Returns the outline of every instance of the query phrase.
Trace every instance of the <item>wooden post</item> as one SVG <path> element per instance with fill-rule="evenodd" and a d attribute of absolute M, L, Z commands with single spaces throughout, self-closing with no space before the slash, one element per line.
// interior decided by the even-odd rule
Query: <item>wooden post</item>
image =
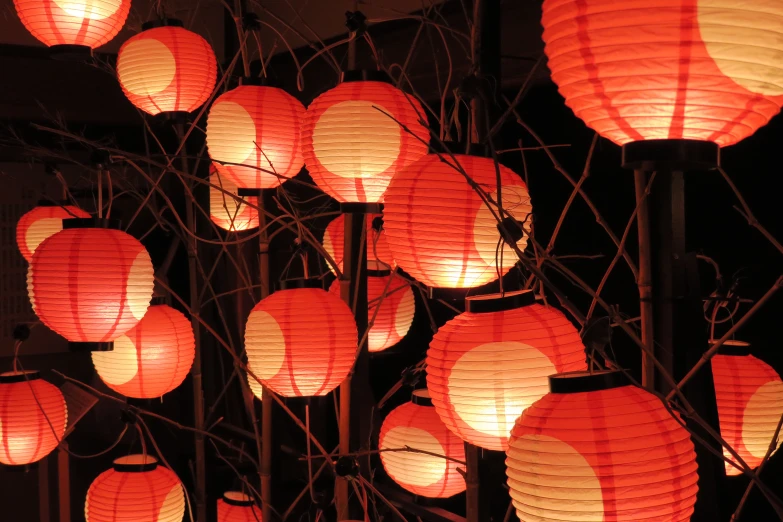
<path fill-rule="evenodd" d="M 265 385 L 262 389 L 261 449 L 262 449 L 260 466 L 261 482 L 261 491 L 263 503 L 262 510 L 262 520 L 271 521 L 272 483 L 271 471 L 272 451 L 272 440 L 273 412 L 274 400 L 268 388 Z M 258 219 L 261 232 L 259 236 L 259 266 L 261 290 L 260 295 L 262 299 L 266 297 L 271 293 L 270 286 L 269 259 L 269 242 L 268 235 L 265 230 L 266 222 L 264 211 L 263 192 L 259 190 L 257 204 L 259 208 Z"/>
<path fill-rule="evenodd" d="M 640 299 L 641 335 L 641 340 L 648 349 L 650 353 L 654 353 L 652 286 L 652 269 L 650 237 L 650 225 L 647 198 L 645 193 L 648 182 L 648 175 L 644 170 L 636 169 L 634 173 L 636 203 L 638 207 L 637 216 L 637 225 L 639 244 L 638 278 L 637 283 Z M 654 380 L 655 368 L 651 355 L 642 353 L 642 385 L 649 390 L 654 389 Z"/>
<path fill-rule="evenodd" d="M 69 464 L 68 443 L 65 441 L 61 441 L 60 446 L 57 451 L 58 473 L 58 487 L 59 509 L 59 522 L 71 522 L 70 481 Z"/>
<path fill-rule="evenodd" d="M 39 522 L 50 522 L 50 498 L 49 475 L 49 462 L 50 456 L 46 456 L 37 463 L 38 484 L 39 496 Z"/>

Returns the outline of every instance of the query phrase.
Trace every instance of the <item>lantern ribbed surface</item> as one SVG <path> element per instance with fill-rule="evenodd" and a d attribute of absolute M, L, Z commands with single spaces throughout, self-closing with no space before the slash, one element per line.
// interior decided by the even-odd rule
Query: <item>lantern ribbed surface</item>
<path fill-rule="evenodd" d="M 387 474 L 400 486 L 416 495 L 433 498 L 447 498 L 466 490 L 465 480 L 456 468 L 465 468 L 462 464 L 439 457 L 445 456 L 465 462 L 464 442 L 447 429 L 431 406 L 409 402 L 396 408 L 388 414 L 381 426 L 379 445 L 381 461 Z M 434 455 L 404 451 L 382 451 L 390 449 L 400 449 L 407 447 L 436 454 Z M 426 390 L 418 390 L 413 393 L 426 397 Z"/>
<path fill-rule="evenodd" d="M 317 97 L 308 107 L 303 126 L 302 143 L 305 163 L 309 173 L 319 188 L 340 202 L 380 202 L 391 179 L 398 171 L 426 154 L 430 137 L 429 130 L 419 122 L 422 118 L 426 123 L 426 115 L 420 104 L 411 96 L 384 82 L 372 81 L 345 82 Z"/>
<path fill-rule="evenodd" d="M 135 326 L 146 313 L 153 293 L 154 277 L 152 262 L 146 249 L 139 241 L 126 233 L 118 230 L 98 228 L 74 228 L 62 230 L 47 239 L 35 250 L 28 279 L 28 291 L 36 314 L 45 325 L 68 340 L 74 342 L 111 342 Z"/>
<path fill-rule="evenodd" d="M 177 477 L 171 470 L 159 465 L 154 457 L 138 455 L 131 455 L 114 460 L 114 467 L 100 474 L 89 487 L 85 504 L 85 519 L 90 522 L 181 522 L 185 513 L 185 502 L 182 485 Z"/>
<path fill-rule="evenodd" d="M 45 457 L 55 449 L 64 434 L 67 422 L 67 409 L 65 399 L 59 388 L 41 379 L 37 372 L 7 372 L 0 375 L 0 463 L 7 465 L 24 465 L 36 462 Z"/>
<path fill-rule="evenodd" d="M 120 394 L 133 398 L 153 398 L 160 397 L 178 387 L 183 381 L 189 372 L 195 356 L 195 342 L 191 323 L 182 313 L 167 305 L 156 305 L 150 307 L 140 322 L 133 328 L 114 340 L 113 351 L 97 351 L 92 353 L 92 360 L 98 375 L 107 386 Z"/>
<path fill-rule="evenodd" d="M 698 489 L 696 455 L 688 433 L 669 413 L 656 396 L 637 387 L 626 385 L 593 391 L 579 391 L 568 393 L 549 393 L 524 411 L 514 427 L 509 442 L 506 463 L 511 498 L 521 522 L 561 521 L 600 522 L 616 521 L 683 522 L 690 520 Z"/>
<path fill-rule="evenodd" d="M 380 261 L 382 266 L 392 268 L 395 264 L 383 228 L 376 230 L 373 225 L 373 220 L 381 215 L 367 214 L 366 221 L 367 263 L 374 266 Z M 325 231 L 323 241 L 323 246 L 326 251 L 336 262 L 340 271 L 343 271 L 345 231 L 345 215 L 340 215 L 330 222 Z M 334 272 L 333 268 L 327 263 L 330 270 Z"/>
<path fill-rule="evenodd" d="M 248 374 L 245 374 L 251 393 L 259 400 L 263 400 L 263 387 L 257 381 L 257 380 Z"/>
<path fill-rule="evenodd" d="M 301 128 L 306 108 L 295 98 L 280 88 L 265 86 L 243 85 L 225 93 L 218 97 L 210 108 L 207 120 L 206 139 L 209 154 L 219 172 L 231 175 L 241 188 L 272 188 L 297 175 L 304 164 L 300 142 Z"/>
<path fill-rule="evenodd" d="M 37 206 L 23 215 L 17 223 L 16 234 L 17 245 L 22 255 L 29 264 L 32 260 L 33 254 L 39 244 L 52 235 L 62 230 L 62 220 L 72 218 L 90 218 L 88 213 L 72 205 L 62 206 Z"/>
<path fill-rule="evenodd" d="M 262 522 L 262 511 L 254 503 L 251 497 L 243 493 L 236 491 L 231 491 L 224 493 L 223 498 L 217 500 L 217 522 Z"/>
<path fill-rule="evenodd" d="M 686 139 L 711 141 L 721 146 L 731 145 L 752 134 L 778 113 L 783 99 L 783 2 L 766 0 L 635 0 L 620 2 L 614 0 L 544 0 L 543 18 L 545 49 L 552 76 L 567 104 L 589 127 L 618 144 L 649 139 Z"/>
<path fill-rule="evenodd" d="M 430 344 L 427 354 L 427 385 L 437 412 L 447 427 L 463 440 L 489 450 L 507 450 L 508 436 L 516 420 L 524 410 L 548 392 L 548 376 L 552 374 L 586 369 L 584 346 L 576 329 L 560 311 L 537 303 L 510 310 L 484 313 L 465 312 L 455 317 L 438 330 Z"/>
<path fill-rule="evenodd" d="M 105 44 L 114 38 L 122 28 L 129 13 L 131 0 L 13 0 L 16 11 L 23 25 L 33 36 L 47 46 L 62 45 L 79 45 L 94 49 Z"/>
<path fill-rule="evenodd" d="M 192 112 L 206 102 L 215 86 L 217 71 L 215 55 L 209 43 L 198 34 L 176 26 L 164 26 L 143 31 L 126 41 L 119 51 L 117 59 L 117 74 L 124 93 L 135 106 L 153 116 L 163 112 Z"/>
<path fill-rule="evenodd" d="M 279 291 L 260 301 L 250 313 L 245 330 L 245 347 L 248 359 L 248 365 L 259 379 L 274 392 L 286 397 L 319 396 L 326 395 L 342 382 L 352 367 L 356 356 L 358 337 L 356 324 L 349 307 L 337 297 L 319 288 L 299 288 Z"/>
<path fill-rule="evenodd" d="M 248 230 L 258 227 L 258 211 L 238 201 L 219 189 L 210 186 L 210 218 L 213 223 L 224 230 L 234 232 Z M 210 168 L 210 184 L 236 195 L 238 191 L 238 185 L 235 179 L 228 173 L 219 174 L 213 162 Z M 259 199 L 255 196 L 246 196 L 241 198 L 249 203 L 257 205 Z"/>
<path fill-rule="evenodd" d="M 479 196 L 456 168 L 457 164 L 496 202 L 497 188 L 495 164 L 491 159 L 465 155 L 443 156 L 445 162 L 433 153 L 400 171 L 391 182 L 385 196 L 384 227 L 390 249 L 397 264 L 418 281 L 430 287 L 469 288 L 482 285 L 498 278 L 498 264 L 500 275 L 504 274 L 518 261 L 515 252 L 504 243 L 498 248 L 500 238 L 496 219 Z M 533 211 L 526 185 L 516 173 L 499 165 L 503 209 L 523 223 Z M 526 248 L 527 240 L 524 236 L 516 245 L 522 250 Z"/>

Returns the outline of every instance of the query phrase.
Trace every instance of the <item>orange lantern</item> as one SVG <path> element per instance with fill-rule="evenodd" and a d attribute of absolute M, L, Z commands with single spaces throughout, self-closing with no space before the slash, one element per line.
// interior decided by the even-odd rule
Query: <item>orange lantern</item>
<path fill-rule="evenodd" d="M 688 432 L 671 415 L 656 396 L 630 384 L 622 371 L 600 371 L 593 374 L 575 372 L 550 376 L 550 393 L 526 409 L 511 432 L 506 460 L 508 481 L 512 502 L 521 521 L 543 520 L 572 521 L 588 520 L 666 522 L 690 520 L 698 489 L 696 455 Z"/>
<path fill-rule="evenodd" d="M 17 224 L 16 233 L 17 245 L 22 255 L 29 264 L 32 260 L 33 254 L 40 243 L 50 236 L 62 230 L 62 220 L 72 218 L 90 218 L 89 214 L 77 207 L 70 205 L 53 205 L 47 201 L 43 201 L 22 216 Z"/>
<path fill-rule="evenodd" d="M 752 134 L 778 113 L 783 101 L 783 41 L 780 37 L 780 21 L 783 16 L 783 4 L 764 0 L 743 1 L 740 10 L 734 2 L 723 0 L 654 0 L 630 4 L 611 0 L 544 0 L 543 19 L 545 48 L 552 76 L 567 104 L 589 127 L 618 144 L 651 139 L 686 139 L 713 142 L 721 146 L 731 145 Z"/>
<path fill-rule="evenodd" d="M 276 187 L 286 180 L 297 175 L 304 164 L 300 143 L 301 125 L 306 110 L 298 100 L 283 90 L 275 87 L 256 85 L 242 85 L 219 96 L 210 108 L 207 120 L 206 141 L 210 157 L 220 174 L 229 174 L 237 183 L 239 187 L 263 189 Z"/>
<path fill-rule="evenodd" d="M 467 182 L 459 167 L 489 195 L 491 201 L 497 201 L 497 187 L 495 163 L 487 158 L 457 154 L 453 155 L 443 154 L 443 161 L 434 153 L 402 170 L 394 177 L 385 195 L 384 226 L 389 246 L 395 260 L 400 267 L 420 282 L 431 287 L 446 288 L 470 288 L 490 282 L 507 272 L 518 260 L 514 251 L 501 241 L 495 216 L 498 210 L 492 202 L 490 210 L 476 191 Z M 520 222 L 525 222 L 532 211 L 527 187 L 520 177 L 508 168 L 499 165 L 503 210 Z M 516 244 L 523 251 L 527 241 L 523 236 Z"/>
<path fill-rule="evenodd" d="M 548 377 L 553 374 L 587 369 L 584 347 L 577 330 L 561 312 L 554 308 L 535 303 L 532 290 L 509 293 L 471 297 L 466 298 L 466 311 L 445 324 L 434 336 L 427 353 L 427 385 L 437 412 L 444 424 L 463 440 L 486 449 L 499 451 L 508 449 L 508 436 L 516 420 L 524 410 L 548 392 Z"/>
<path fill-rule="evenodd" d="M 719 353 L 713 357 L 711 361 L 721 433 L 722 438 L 735 450 L 749 467 L 756 469 L 765 457 L 776 431 L 779 420 L 783 411 L 783 383 L 779 375 L 771 366 L 751 355 L 748 343 L 737 341 L 728 341 L 719 348 Z M 741 471 L 726 462 L 725 467 L 728 475 L 741 475 Z M 728 459 L 734 460 L 730 453 L 724 447 L 724 454 Z"/>
<path fill-rule="evenodd" d="M 108 224 L 106 220 L 68 219 L 63 221 L 64 229 L 45 240 L 35 251 L 28 276 L 28 291 L 37 316 L 46 326 L 72 342 L 111 342 L 135 326 L 147 311 L 153 292 L 154 280 L 153 267 L 147 249 L 136 239 L 121 230 L 94 227 Z"/>
<path fill-rule="evenodd" d="M 276 393 L 288 397 L 325 396 L 342 382 L 352 367 L 356 356 L 358 338 L 357 327 L 349 307 L 338 297 L 323 290 L 319 279 L 285 281 L 281 290 L 260 301 L 252 310 L 248 318 L 245 333 L 245 348 L 248 359 L 248 366 L 264 385 Z"/>
<path fill-rule="evenodd" d="M 242 492 L 234 491 L 224 492 L 222 499 L 217 499 L 217 522 L 262 522 L 262 511 L 256 506 L 252 498 Z"/>
<path fill-rule="evenodd" d="M 43 380 L 37 370 L 36 371 L 10 372 L 0 374 L 0 463 L 14 466 L 31 464 L 45 457 L 57 447 L 64 434 L 67 422 L 67 409 L 65 400 L 59 388 Z"/>
<path fill-rule="evenodd" d="M 179 20 L 168 19 L 162 22 L 149 22 L 143 25 L 143 31 L 127 40 L 120 49 L 117 58 L 117 74 L 123 91 L 128 99 L 138 108 L 152 115 L 167 112 L 191 112 L 206 102 L 211 94 L 216 82 L 217 70 L 215 55 L 209 43 L 199 35 L 183 28 Z"/>
<path fill-rule="evenodd" d="M 191 323 L 182 313 L 165 304 L 151 306 L 138 324 L 114 340 L 113 351 L 98 351 L 92 353 L 92 360 L 98 375 L 107 386 L 117 392 L 128 397 L 144 399 L 160 397 L 178 387 L 184 380 L 191 368 L 195 355 L 195 342 Z"/>
<path fill-rule="evenodd" d="M 395 266 L 383 228 L 379 230 L 375 228 L 374 221 L 381 215 L 366 214 L 367 264 L 375 266 L 379 260 L 381 265 L 391 267 Z M 336 263 L 339 270 L 343 271 L 345 232 L 345 216 L 341 214 L 329 223 L 324 234 L 323 247 Z M 334 272 L 330 264 L 329 269 Z"/>
<path fill-rule="evenodd" d="M 340 202 L 359 203 L 377 203 L 383 201 L 383 194 L 393 176 L 400 170 L 426 154 L 430 137 L 429 131 L 420 121 L 426 121 L 426 115 L 420 104 L 411 96 L 405 94 L 388 83 L 388 77 L 383 73 L 367 71 L 349 71 L 343 75 L 343 83 L 319 96 L 308 107 L 303 126 L 302 143 L 307 169 L 316 184 L 325 192 Z"/>
<path fill-rule="evenodd" d="M 258 227 L 259 220 L 257 210 L 238 201 L 219 189 L 210 186 L 210 218 L 213 223 L 224 230 L 234 232 L 247 230 Z M 228 173 L 219 174 L 214 162 L 210 167 L 210 184 L 236 195 L 239 188 L 235 179 Z M 245 196 L 241 198 L 249 203 L 257 205 L 259 199 L 255 196 Z"/>
<path fill-rule="evenodd" d="M 185 512 L 185 501 L 182 484 L 172 470 L 159 466 L 157 460 L 151 456 L 135 454 L 116 459 L 112 468 L 99 475 L 89 487 L 85 505 L 85 519 L 91 522 L 118 522 L 122 521 L 167 522 L 181 522 Z"/>
<path fill-rule="evenodd" d="M 386 417 L 381 427 L 379 442 L 380 457 L 385 470 L 394 481 L 405 489 L 416 495 L 433 498 L 447 498 L 466 490 L 465 480 L 457 468 L 465 469 L 465 465 L 456 461 L 465 462 L 464 444 L 462 440 L 449 431 L 440 419 L 432 406 L 427 390 L 414 390 L 412 401 L 396 408 Z M 404 451 L 405 447 L 429 453 Z"/>

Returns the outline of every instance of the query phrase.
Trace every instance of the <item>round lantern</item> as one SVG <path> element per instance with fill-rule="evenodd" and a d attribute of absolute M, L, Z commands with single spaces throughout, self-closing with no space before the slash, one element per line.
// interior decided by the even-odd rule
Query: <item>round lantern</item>
<path fill-rule="evenodd" d="M 396 408 L 386 417 L 381 427 L 379 442 L 380 457 L 385 470 L 395 482 L 415 495 L 433 498 L 447 498 L 466 490 L 465 480 L 457 468 L 465 469 L 465 465 L 442 457 L 465 461 L 464 442 L 447 429 L 436 413 L 426 390 L 415 390 L 411 401 Z M 391 450 L 401 450 L 407 447 L 435 454 Z"/>
<path fill-rule="evenodd" d="M 210 218 L 213 223 L 224 230 L 234 232 L 247 230 L 258 227 L 259 220 L 257 210 L 238 201 L 219 189 L 210 186 Z M 227 173 L 219 174 L 214 162 L 210 168 L 210 184 L 219 187 L 233 194 L 238 194 L 238 186 L 234 177 Z M 246 196 L 241 198 L 249 203 L 257 205 L 258 200 L 257 196 Z"/>
<path fill-rule="evenodd" d="M 463 440 L 489 450 L 507 450 L 508 436 L 516 420 L 524 410 L 548 392 L 548 377 L 553 374 L 587 369 L 584 347 L 577 330 L 563 314 L 554 308 L 535 303 L 532 290 L 511 293 L 466 298 L 466 311 L 445 324 L 434 336 L 427 353 L 427 385 L 437 412 L 444 424 Z"/>
<path fill-rule="evenodd" d="M 391 179 L 398 171 L 426 154 L 430 137 L 429 130 L 419 122 L 426 121 L 426 115 L 420 104 L 412 97 L 390 85 L 382 74 L 365 71 L 352 71 L 344 74 L 343 83 L 319 96 L 308 107 L 303 126 L 302 142 L 305 163 L 312 178 L 322 190 L 340 202 L 376 203 L 383 201 L 383 195 Z"/>
<path fill-rule="evenodd" d="M 93 227 L 106 221 L 98 220 L 67 219 L 63 221 L 64 230 L 53 235 L 40 244 L 34 254 L 28 279 L 28 292 L 34 303 L 35 313 L 46 326 L 72 342 L 111 342 L 132 328 L 144 317 L 153 294 L 154 278 L 153 267 L 147 249 L 136 239 L 121 230 Z"/>
<path fill-rule="evenodd" d="M 144 24 L 145 30 L 126 41 L 120 49 L 117 58 L 117 74 L 123 91 L 128 99 L 138 108 L 152 115 L 167 112 L 191 112 L 206 102 L 211 94 L 216 82 L 217 70 L 215 55 L 209 43 L 199 35 L 183 28 L 181 21 L 168 19 L 162 27 L 157 22 Z"/>
<path fill-rule="evenodd" d="M 217 500 L 217 522 L 262 522 L 262 511 L 257 507 L 251 497 L 241 492 L 235 491 L 224 492 L 223 498 Z"/>
<path fill-rule="evenodd" d="M 23 25 L 37 39 L 54 50 L 78 51 L 81 47 L 87 52 L 105 44 L 115 37 L 122 28 L 129 13 L 131 0 L 13 0 L 16 11 Z"/>
<path fill-rule="evenodd" d="M 32 260 L 33 254 L 40 243 L 50 236 L 62 230 L 62 220 L 72 218 L 90 218 L 89 214 L 77 207 L 70 205 L 55 206 L 44 202 L 39 202 L 38 206 L 23 215 L 17 224 L 16 233 L 17 245 L 22 255 L 29 264 Z"/>
<path fill-rule="evenodd" d="M 276 393 L 286 397 L 319 396 L 326 395 L 340 384 L 348 374 L 353 365 L 357 350 L 358 334 L 355 322 L 349 307 L 338 297 L 323 290 L 319 279 L 287 281 L 281 290 L 260 301 L 252 310 L 248 318 L 245 333 L 245 347 L 249 366 L 262 383 Z"/>
<path fill-rule="evenodd" d="M 381 215 L 367 214 L 366 219 L 367 264 L 375 266 L 379 260 L 382 266 L 394 267 L 395 263 L 391 254 L 383 228 L 379 230 L 375 228 L 374 221 Z M 323 241 L 323 247 L 336 263 L 339 270 L 343 271 L 345 231 L 345 216 L 341 214 L 329 223 L 325 231 Z M 329 264 L 329 269 L 334 273 L 333 267 Z"/>
<path fill-rule="evenodd" d="M 779 375 L 771 366 L 751 355 L 749 345 L 740 341 L 726 341 L 711 361 L 720 426 L 721 435 L 750 468 L 757 468 L 765 456 L 771 443 L 783 410 L 783 383 Z M 727 475 L 740 475 L 741 471 L 729 464 L 725 463 Z M 733 460 L 731 454 L 724 448 L 724 456 Z"/>
<path fill-rule="evenodd" d="M 182 485 L 176 475 L 169 469 L 159 466 L 157 460 L 151 456 L 135 454 L 119 458 L 115 460 L 112 468 L 99 475 L 89 487 L 85 505 L 85 519 L 91 522 L 120 522 L 129 521 L 160 522 L 181 522 L 185 513 L 185 501 Z"/>
<path fill-rule="evenodd" d="M 219 172 L 230 175 L 240 187 L 264 189 L 278 186 L 287 179 L 296 176 L 304 165 L 300 142 L 301 126 L 306 109 L 297 99 L 281 89 L 275 87 L 254 85 L 242 85 L 219 96 L 210 108 L 207 120 L 206 139 L 209 154 Z"/>
<path fill-rule="evenodd" d="M 629 385 L 625 374 L 619 371 L 604 371 L 591 374 L 579 371 L 550 377 L 550 392 L 524 411 L 512 431 L 506 461 L 510 495 L 521 522 L 545 520 L 570 521 L 627 521 L 666 522 L 690 520 L 698 489 L 696 455 L 688 433 L 671 415 L 656 396 L 640 388 Z"/>
<path fill-rule="evenodd" d="M 64 434 L 67 422 L 67 409 L 65 400 L 59 388 L 43 380 L 37 370 L 24 372 L 9 372 L 0 374 L 0 463 L 7 465 L 27 465 L 38 461 L 53 451 L 58 445 Z"/>
<path fill-rule="evenodd" d="M 195 342 L 191 322 L 181 313 L 166 304 L 150 306 L 145 315 L 137 325 L 114 340 L 113 350 L 92 352 L 92 358 L 96 371 L 102 380 L 108 387 L 121 394 L 133 398 L 157 398 L 171 391 L 181 384 L 190 370 L 195 356 Z"/>
<path fill-rule="evenodd" d="M 431 287 L 448 288 L 470 288 L 490 282 L 507 272 L 518 260 L 514 251 L 500 239 L 496 218 L 481 198 L 456 168 L 457 164 L 487 193 L 492 201 L 497 201 L 497 185 L 495 163 L 487 158 L 457 154 L 453 156 L 443 155 L 443 161 L 435 154 L 427 156 L 399 172 L 392 181 L 385 195 L 384 226 L 389 246 L 395 260 L 400 267 L 420 282 Z M 520 222 L 525 222 L 532 211 L 527 187 L 517 174 L 499 164 L 503 210 Z M 516 244 L 523 251 L 527 241 L 523 236 Z M 491 202 L 495 214 L 498 208 Z"/>
<path fill-rule="evenodd" d="M 567 104 L 589 127 L 618 144 L 649 139 L 687 139 L 714 142 L 721 146 L 731 145 L 750 135 L 777 114 L 783 101 L 783 29 L 783 4 L 764 0 L 747 0 L 739 9 L 734 2 L 723 0 L 701 0 L 694 2 L 655 0 L 631 4 L 601 0 L 545 0 L 543 7 L 544 42 L 552 76 Z"/>

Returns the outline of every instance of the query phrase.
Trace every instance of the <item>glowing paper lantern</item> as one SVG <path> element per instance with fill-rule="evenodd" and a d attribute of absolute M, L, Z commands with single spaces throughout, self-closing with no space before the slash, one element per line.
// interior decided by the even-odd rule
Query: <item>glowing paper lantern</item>
<path fill-rule="evenodd" d="M 465 462 L 464 443 L 445 427 L 433 408 L 427 390 L 415 390 L 412 401 L 396 408 L 386 417 L 381 427 L 379 442 L 381 460 L 385 470 L 397 484 L 416 495 L 433 498 L 447 498 L 466 490 L 465 481 L 457 469 L 465 466 L 441 457 L 444 456 Z M 405 451 L 383 451 L 393 449 L 401 449 L 407 447 L 435 454 L 435 455 Z"/>
<path fill-rule="evenodd" d="M 195 355 L 195 342 L 191 323 L 182 313 L 167 305 L 156 305 L 150 307 L 137 325 L 116 339 L 112 351 L 98 351 L 91 354 L 96 371 L 102 380 L 108 387 L 125 396 L 135 398 L 153 398 L 160 397 L 178 387 L 186 377 L 192 365 Z"/>
<path fill-rule="evenodd" d="M 17 245 L 22 255 L 29 264 L 32 260 L 33 254 L 40 243 L 52 235 L 62 230 L 62 220 L 72 218 L 90 218 L 89 214 L 75 206 L 69 205 L 59 206 L 39 203 L 39 205 L 23 215 L 17 224 L 16 233 Z"/>
<path fill-rule="evenodd" d="M 234 232 L 247 230 L 258 227 L 258 211 L 234 199 L 227 194 L 216 188 L 210 187 L 210 219 L 216 225 L 225 230 Z M 238 187 L 234 178 L 228 174 L 219 174 L 213 162 L 210 171 L 210 184 L 236 195 L 238 191 Z M 258 199 L 255 195 L 241 198 L 252 204 L 257 204 Z"/>
<path fill-rule="evenodd" d="M 577 330 L 561 312 L 554 308 L 535 303 L 532 290 L 512 293 L 470 297 L 466 299 L 466 311 L 445 324 L 434 336 L 427 353 L 427 385 L 437 412 L 444 424 L 463 440 L 489 450 L 507 450 L 508 435 L 523 410 L 548 393 L 548 377 L 553 374 L 587 369 L 584 347 Z"/>
<path fill-rule="evenodd" d="M 237 491 L 224 492 L 222 499 L 217 499 L 217 522 L 262 522 L 262 511 L 256 506 L 252 498 L 245 494 Z"/>
<path fill-rule="evenodd" d="M 470 288 L 490 282 L 507 272 L 518 260 L 513 250 L 501 241 L 496 218 L 465 178 L 455 167 L 457 165 L 449 155 L 443 155 L 445 162 L 433 153 L 397 173 L 389 186 L 385 196 L 384 225 L 389 246 L 395 260 L 400 267 L 420 282 L 431 287 L 450 288 Z M 499 166 L 503 210 L 520 222 L 524 222 L 532 211 L 527 187 L 520 177 L 506 167 Z M 491 159 L 457 154 L 454 158 L 461 167 L 490 197 L 492 201 L 497 201 L 497 188 L 495 164 Z M 523 236 L 516 244 L 523 251 L 527 241 Z M 494 212 L 498 212 L 495 205 L 490 203 Z"/>
<path fill-rule="evenodd" d="M 7 465 L 25 465 L 39 461 L 55 449 L 64 434 L 67 422 L 67 409 L 63 395 L 57 387 L 43 380 L 37 370 L 24 372 L 9 372 L 0 374 L 0 463 Z"/>
<path fill-rule="evenodd" d="M 357 327 L 349 307 L 337 297 L 323 290 L 319 279 L 289 281 L 283 289 L 260 301 L 249 314 L 245 334 L 245 346 L 249 366 L 262 383 L 278 394 L 288 397 L 326 395 L 342 382 L 352 367 L 356 356 L 358 338 Z"/>
<path fill-rule="evenodd" d="M 384 230 L 376 230 L 372 222 L 380 215 L 367 214 L 366 219 L 367 264 L 375 266 L 379 260 L 382 266 L 394 267 L 395 263 L 391 255 Z M 324 234 L 323 246 L 326 251 L 336 262 L 340 271 L 343 271 L 345 228 L 345 217 L 341 214 L 329 223 Z M 329 269 L 334 272 L 330 264 Z"/>
<path fill-rule="evenodd" d="M 361 70 L 345 73 L 344 82 L 319 96 L 308 107 L 303 126 L 302 142 L 305 163 L 312 178 L 322 190 L 340 202 L 376 203 L 382 201 L 384 192 L 392 178 L 398 171 L 426 154 L 430 137 L 429 131 L 419 120 L 427 121 L 425 113 L 418 101 L 384 81 L 362 80 Z"/>
<path fill-rule="evenodd" d="M 688 433 L 670 414 L 655 395 L 629 384 L 623 372 L 602 371 L 590 375 L 585 372 L 567 373 L 550 377 L 551 392 L 525 410 L 512 431 L 506 461 L 511 498 L 521 522 L 548 520 L 563 521 L 627 521 L 666 522 L 690 520 L 698 489 L 696 455 Z"/>
<path fill-rule="evenodd" d="M 176 475 L 169 469 L 159 466 L 157 460 L 151 456 L 135 454 L 116 459 L 112 468 L 99 475 L 89 487 L 85 507 L 85 518 L 90 522 L 122 522 L 126 521 L 143 522 L 181 522 L 185 513 L 185 501 L 182 485 Z"/>
<path fill-rule="evenodd" d="M 263 390 L 262 386 L 258 383 L 256 379 L 255 379 L 248 374 L 246 376 L 247 380 L 250 390 L 255 397 L 259 400 L 263 400 Z"/>
<path fill-rule="evenodd" d="M 242 188 L 270 188 L 278 186 L 287 179 L 296 176 L 304 165 L 300 142 L 301 126 L 306 109 L 297 99 L 281 89 L 268 86 L 242 85 L 219 96 L 210 108 L 207 120 L 206 141 L 210 157 L 221 174 L 229 174 Z"/>
<path fill-rule="evenodd" d="M 40 244 L 34 254 L 28 279 L 28 292 L 34 303 L 35 313 L 46 326 L 72 342 L 111 342 L 132 328 L 144 317 L 153 293 L 154 280 L 153 267 L 148 252 L 138 240 L 122 231 L 104 228 L 68 228 L 73 227 L 93 227 L 99 220 L 64 219 L 64 230 L 53 235 Z"/>
<path fill-rule="evenodd" d="M 731 145 L 752 134 L 779 112 L 783 97 L 783 3 L 764 0 L 749 0 L 741 3 L 741 8 L 732 0 L 655 0 L 630 4 L 611 0 L 547 0 L 542 4 L 545 48 L 553 78 L 566 102 L 585 123 L 605 137 L 619 144 L 649 139 L 688 139 L 714 142 L 721 146 Z"/>
<path fill-rule="evenodd" d="M 217 70 L 215 55 L 209 43 L 199 35 L 181 27 L 181 22 L 169 19 L 166 26 L 156 26 L 149 22 L 145 27 L 152 27 L 128 39 L 119 50 L 117 60 L 117 74 L 123 91 L 128 99 L 138 108 L 152 115 L 164 112 L 191 112 L 206 102 L 211 94 L 216 82 Z"/>
<path fill-rule="evenodd" d="M 778 422 L 783 412 L 783 383 L 779 375 L 772 367 L 750 354 L 748 344 L 740 341 L 727 341 L 719 350 L 719 354 L 714 356 L 711 361 L 718 409 L 721 435 L 750 467 L 757 468 L 765 456 L 776 430 Z M 742 472 L 726 462 L 726 471 L 728 475 L 738 475 Z M 724 448 L 724 456 L 733 460 L 731 454 Z"/>

